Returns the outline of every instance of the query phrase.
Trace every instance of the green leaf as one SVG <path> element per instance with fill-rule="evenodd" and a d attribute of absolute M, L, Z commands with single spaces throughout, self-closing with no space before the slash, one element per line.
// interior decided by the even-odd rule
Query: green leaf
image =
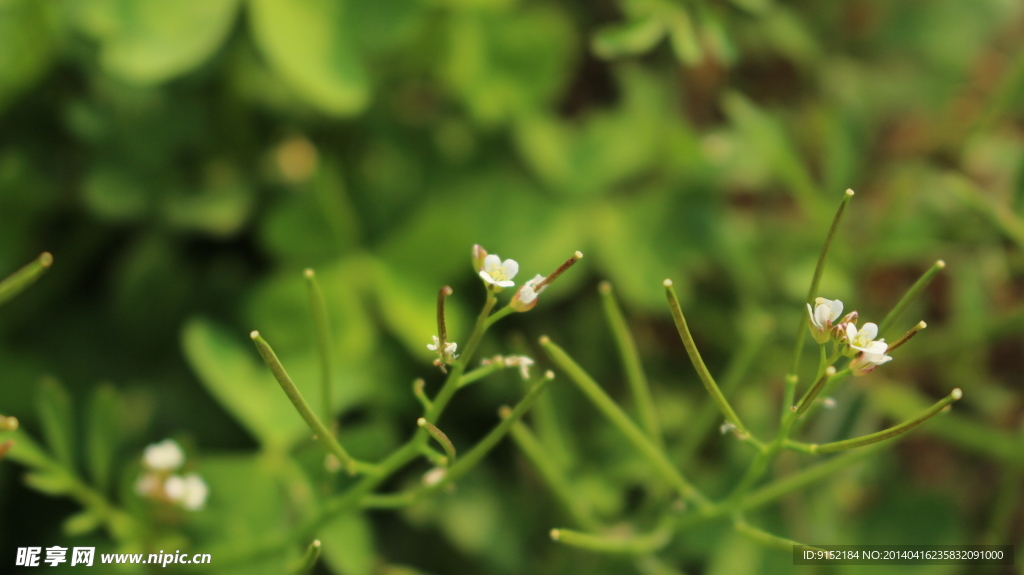
<path fill-rule="evenodd" d="M 194 318 L 185 323 L 182 333 L 182 344 L 187 360 L 208 391 L 264 446 L 286 447 L 307 432 L 305 424 L 293 408 L 272 376 L 243 337 L 236 338 L 204 319 Z"/>
<path fill-rule="evenodd" d="M 596 32 L 591 44 L 593 52 L 599 57 L 607 59 L 628 55 L 642 54 L 651 50 L 664 38 L 666 31 L 665 23 L 660 15 L 650 14 L 619 25 L 605 28 Z"/>
<path fill-rule="evenodd" d="M 46 377 L 41 382 L 37 401 L 44 434 L 51 451 L 56 459 L 68 469 L 74 469 L 73 452 L 74 422 L 71 398 L 57 380 L 51 377 Z"/>
<path fill-rule="evenodd" d="M 364 67 L 353 50 L 350 32 L 344 12 L 343 3 L 329 0 L 252 0 L 250 20 L 252 34 L 258 46 L 273 68 L 301 95 L 324 112 L 337 116 L 346 116 L 361 112 L 370 100 L 369 81 Z"/>
<path fill-rule="evenodd" d="M 113 461 L 121 442 L 123 413 L 123 405 L 117 391 L 108 383 L 97 388 L 90 401 L 88 427 L 86 433 L 88 464 L 90 475 L 95 485 L 102 491 L 106 491 L 110 484 Z"/>
<path fill-rule="evenodd" d="M 224 42 L 234 22 L 239 4 L 238 0 L 176 0 L 169 2 L 162 0 L 86 0 L 77 6 L 80 25 L 101 43 L 101 63 L 106 71 L 127 81 L 139 84 L 157 84 L 189 72 L 209 59 Z"/>
<path fill-rule="evenodd" d="M 368 575 L 374 572 L 374 546 L 371 529 L 365 518 L 359 514 L 346 514 L 338 517 L 320 530 L 319 537 L 322 543 L 323 558 L 334 571 L 342 575 Z"/>
<path fill-rule="evenodd" d="M 56 496 L 69 493 L 74 487 L 66 473 L 55 470 L 53 471 L 44 471 L 28 473 L 24 476 L 24 481 L 29 487 L 47 495 Z"/>
<path fill-rule="evenodd" d="M 83 511 L 68 518 L 63 524 L 63 530 L 65 535 L 72 537 L 84 535 L 93 531 L 100 526 L 102 519 L 97 515 L 89 511 Z"/>
<path fill-rule="evenodd" d="M 45 11 L 46 3 L 33 0 L 2 0 L 0 4 L 0 63 L 0 111 L 9 102 L 41 77 L 49 66 L 53 55 L 53 44 Z"/>

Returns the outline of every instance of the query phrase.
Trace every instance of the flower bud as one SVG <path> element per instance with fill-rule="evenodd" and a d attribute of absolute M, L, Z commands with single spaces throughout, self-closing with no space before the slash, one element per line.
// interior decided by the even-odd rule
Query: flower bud
<path fill-rule="evenodd" d="M 484 260 L 488 254 L 486 250 L 481 246 L 475 243 L 472 249 L 472 261 L 474 272 L 478 272 L 482 270 L 484 265 Z"/>
<path fill-rule="evenodd" d="M 508 305 L 516 312 L 525 312 L 531 310 L 536 306 L 539 294 L 546 289 L 546 285 L 539 288 L 535 287 L 546 278 L 538 274 L 532 279 L 524 283 L 516 293 Z"/>

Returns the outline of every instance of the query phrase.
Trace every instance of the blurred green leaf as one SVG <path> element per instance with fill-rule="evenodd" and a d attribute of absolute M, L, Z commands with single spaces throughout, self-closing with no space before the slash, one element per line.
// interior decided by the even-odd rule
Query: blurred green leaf
<path fill-rule="evenodd" d="M 102 523 L 102 518 L 90 511 L 84 511 L 71 516 L 65 520 L 62 527 L 64 534 L 70 537 L 75 537 L 87 534 L 97 529 Z"/>
<path fill-rule="evenodd" d="M 49 447 L 55 458 L 69 470 L 74 469 L 74 439 L 77 435 L 73 413 L 71 397 L 60 383 L 52 377 L 46 377 L 40 382 L 37 403 L 44 434 Z"/>
<path fill-rule="evenodd" d="M 48 69 L 54 54 L 46 3 L 29 0 L 1 0 L 0 5 L 0 113 L 17 96 L 40 78 Z"/>
<path fill-rule="evenodd" d="M 344 116 L 360 113 L 370 101 L 369 80 L 362 64 L 354 52 L 344 3 L 327 0 L 251 0 L 250 5 L 250 21 L 252 33 L 261 51 L 277 72 L 311 103 L 326 113 L 337 116 Z"/>
<path fill-rule="evenodd" d="M 100 386 L 93 392 L 89 406 L 89 417 L 86 438 L 89 471 L 94 484 L 102 493 L 109 488 L 114 461 L 122 440 L 123 403 L 115 388 L 108 384 Z"/>
<path fill-rule="evenodd" d="M 101 63 L 108 72 L 122 79 L 139 84 L 154 84 L 163 82 L 189 72 L 207 61 L 224 42 L 233 25 L 239 4 L 238 0 L 175 0 L 171 2 L 160 0 L 82 0 L 74 6 L 82 28 L 101 43 Z"/>
<path fill-rule="evenodd" d="M 72 491 L 73 486 L 66 473 L 56 470 L 48 471 L 28 472 L 24 477 L 25 484 L 34 489 L 42 493 L 52 496 L 58 496 L 66 494 Z"/>
<path fill-rule="evenodd" d="M 373 538 L 369 523 L 362 515 L 349 513 L 339 516 L 319 530 L 318 535 L 322 543 L 323 558 L 333 571 L 341 575 L 369 575 L 375 572 L 375 558 Z"/>

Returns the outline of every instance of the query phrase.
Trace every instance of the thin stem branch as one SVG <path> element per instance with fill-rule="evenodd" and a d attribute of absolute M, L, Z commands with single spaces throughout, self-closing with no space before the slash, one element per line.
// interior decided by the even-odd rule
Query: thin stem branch
<path fill-rule="evenodd" d="M 691 334 L 675 293 L 671 279 L 666 279 L 663 283 L 671 312 L 681 339 L 693 365 L 705 388 L 724 416 L 726 420 L 736 426 L 738 432 L 758 445 L 759 443 L 742 422 L 724 396 L 704 363 Z"/>
<path fill-rule="evenodd" d="M 599 288 L 606 317 L 615 340 L 637 410 L 641 425 L 655 444 L 662 448 L 664 444 L 660 424 L 648 381 L 642 366 L 637 347 L 621 310 L 616 301 L 611 284 L 606 281 L 600 284 Z"/>
<path fill-rule="evenodd" d="M 674 487 L 684 498 L 692 501 L 702 507 L 709 505 L 707 499 L 698 491 L 689 482 L 669 460 L 666 454 L 654 444 L 651 440 L 576 362 L 546 336 L 541 338 L 540 343 L 554 363 L 567 374 L 576 385 L 609 421 L 617 427 L 643 456 L 650 461 L 660 476 Z"/>
<path fill-rule="evenodd" d="M 50 268 L 53 262 L 53 256 L 48 252 L 43 252 L 34 260 L 21 268 L 0 282 L 0 306 L 17 295 L 34 283 Z"/>
<path fill-rule="evenodd" d="M 777 536 L 752 526 L 741 520 L 734 522 L 734 530 L 767 547 L 778 549 L 785 551 L 792 551 L 793 546 L 799 546 L 804 544 L 785 538 Z"/>
<path fill-rule="evenodd" d="M 315 326 L 318 348 L 321 365 L 321 407 L 324 421 L 333 421 L 332 378 L 331 354 L 333 347 L 328 314 L 323 293 L 316 279 L 314 270 L 306 269 L 304 274 L 306 278 L 311 308 Z"/>
<path fill-rule="evenodd" d="M 599 535 L 586 533 L 565 529 L 552 529 L 550 533 L 552 540 L 563 544 L 596 552 L 618 554 L 646 554 L 655 552 L 663 548 L 670 542 L 674 532 L 674 521 L 669 517 L 665 517 L 655 529 L 648 533 L 627 535 Z"/>
<path fill-rule="evenodd" d="M 943 260 L 938 260 L 912 285 L 898 302 L 894 306 L 878 326 L 878 333 L 884 335 L 906 309 L 932 281 L 938 273 L 944 269 L 946 264 Z"/>
<path fill-rule="evenodd" d="M 332 453 L 346 468 L 350 474 L 373 472 L 374 467 L 370 464 L 358 461 L 351 457 L 345 449 L 335 440 L 333 436 L 313 411 L 293 382 L 271 347 L 257 331 L 252 331 L 250 336 L 264 361 L 287 396 L 303 419 L 328 452 Z"/>
<path fill-rule="evenodd" d="M 430 436 L 442 446 L 448 458 L 449 465 L 455 463 L 456 457 L 456 450 L 454 446 L 447 436 L 438 428 L 422 417 L 417 420 L 417 426 L 425 429 Z"/>
<path fill-rule="evenodd" d="M 425 416 L 426 420 L 437 422 L 449 402 L 459 388 L 461 379 L 486 330 L 493 322 L 488 323 L 488 317 L 497 301 L 496 296 L 488 290 L 486 302 L 478 317 L 473 330 L 461 355 L 454 365 L 449 376 L 441 390 L 432 402 L 432 406 Z"/>

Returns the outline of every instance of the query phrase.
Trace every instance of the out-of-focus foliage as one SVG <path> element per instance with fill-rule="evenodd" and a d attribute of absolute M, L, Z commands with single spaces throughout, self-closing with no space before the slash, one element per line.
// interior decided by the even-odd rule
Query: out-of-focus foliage
<path fill-rule="evenodd" d="M 541 360 L 535 337 L 548 332 L 620 399 L 627 391 L 594 287 L 608 278 L 622 300 L 646 362 L 669 447 L 684 445 L 689 423 L 706 397 L 671 328 L 660 280 L 672 276 L 708 365 L 717 375 L 766 316 L 775 327 L 734 399 L 755 431 L 773 429 L 793 331 L 831 213 L 846 187 L 857 190 L 819 290 L 877 322 L 923 269 L 942 257 L 949 267 L 894 332 L 925 318 L 929 325 L 886 369 L 851 383 L 836 398 L 839 406 L 807 429 L 822 442 L 873 431 L 958 386 L 965 396 L 948 418 L 930 422 L 888 453 L 758 513 L 757 521 L 808 543 L 1021 543 L 1021 512 L 1024 225 L 1024 4 L 1010 0 L 908 2 L 739 0 L 560 2 L 516 0 L 0 0 L 0 276 L 48 249 L 58 262 L 45 280 L 0 310 L 0 409 L 49 446 L 29 476 L 7 460 L 0 464 L 0 561 L 10 561 L 19 545 L 115 545 L 94 517 L 71 518 L 81 506 L 35 492 L 67 493 L 69 469 L 127 510 L 107 525 L 131 533 L 123 549 L 227 550 L 276 536 L 314 509 L 327 481 L 321 454 L 246 340 L 252 327 L 265 333 L 312 404 L 319 375 L 315 339 L 300 270 L 315 266 L 333 317 L 336 400 L 343 442 L 357 457 L 376 461 L 413 429 L 418 410 L 408 383 L 422 375 L 434 391 L 440 376 L 428 364 L 437 288 L 450 283 L 449 328 L 460 343 L 482 298 L 467 255 L 473 242 L 521 263 L 524 277 L 549 272 L 577 248 L 588 257 L 548 291 L 535 311 L 509 319 L 482 353 L 521 352 Z M 459 483 L 458 490 L 400 512 L 345 516 L 321 531 L 326 566 L 335 573 L 659 573 L 660 564 L 608 560 L 554 545 L 546 532 L 569 521 L 521 453 L 505 445 Z M 650 470 L 574 391 L 556 380 L 530 422 L 600 518 L 641 515 Z M 172 434 L 181 440 L 212 488 L 208 508 L 191 516 L 152 518 L 131 490 L 142 446 Z M 790 572 L 790 559 L 714 526 L 678 536 L 660 559 L 680 571 L 716 573 Z M 496 423 L 495 408 L 522 395 L 512 372 L 475 385 L 455 402 L 443 425 L 456 446 L 469 446 Z M 714 436 L 690 462 L 693 482 L 716 497 L 733 484 L 751 456 L 745 446 Z M 297 550 L 257 564 L 276 574 Z M 794 455 L 778 461 L 778 474 L 807 464 Z M 416 482 L 425 465 L 401 478 Z"/>

